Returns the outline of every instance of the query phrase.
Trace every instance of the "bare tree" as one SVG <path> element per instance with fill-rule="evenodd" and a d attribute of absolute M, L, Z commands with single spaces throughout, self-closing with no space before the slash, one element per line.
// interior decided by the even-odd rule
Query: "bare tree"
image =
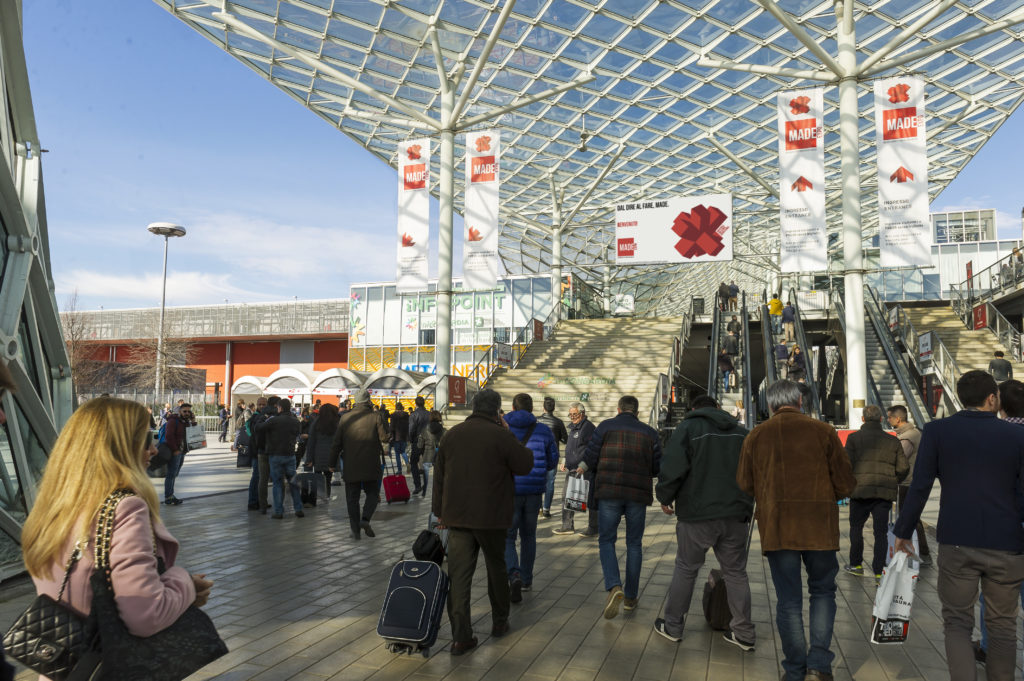
<path fill-rule="evenodd" d="M 98 383 L 104 382 L 109 375 L 108 363 L 94 358 L 94 346 L 88 342 L 90 333 L 85 315 L 79 309 L 79 301 L 77 289 L 66 299 L 63 311 L 60 316 L 71 369 L 72 381 L 76 394 L 95 392 Z M 100 386 L 101 391 L 107 388 Z"/>
<path fill-rule="evenodd" d="M 164 391 L 196 389 L 196 371 L 186 367 L 197 359 L 198 352 L 194 345 L 186 339 L 172 339 L 164 338 L 162 346 L 162 382 Z M 158 355 L 158 344 L 155 329 L 152 337 L 134 341 L 125 351 L 121 375 L 126 387 L 142 390 L 152 390 L 155 386 Z M 205 392 L 205 384 L 198 389 Z"/>

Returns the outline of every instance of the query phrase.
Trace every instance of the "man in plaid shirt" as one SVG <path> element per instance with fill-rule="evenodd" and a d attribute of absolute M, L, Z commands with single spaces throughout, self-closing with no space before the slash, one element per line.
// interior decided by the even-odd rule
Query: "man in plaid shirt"
<path fill-rule="evenodd" d="M 642 561 L 642 543 L 647 509 L 653 502 L 653 479 L 659 474 L 662 451 L 658 431 L 638 420 L 639 402 L 634 396 L 623 396 L 618 403 L 618 416 L 601 422 L 591 438 L 577 472 L 594 471 L 595 497 L 598 507 L 599 553 L 608 597 L 604 612 L 607 620 L 617 616 L 621 602 L 625 610 L 635 610 L 638 600 L 639 579 Z M 619 523 L 624 515 L 626 520 L 626 580 L 623 588 L 615 548 Z"/>

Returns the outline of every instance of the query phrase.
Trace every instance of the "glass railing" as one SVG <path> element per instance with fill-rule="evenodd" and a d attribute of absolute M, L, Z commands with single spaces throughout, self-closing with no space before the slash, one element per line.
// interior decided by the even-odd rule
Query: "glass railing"
<path fill-rule="evenodd" d="M 667 416 L 667 408 L 671 400 L 671 392 L 678 373 L 681 354 L 687 343 L 692 325 L 693 314 L 692 310 L 684 313 L 681 328 L 680 336 L 674 337 L 671 350 L 668 372 L 659 374 L 657 383 L 652 401 L 652 405 L 647 424 L 656 429 L 660 429 L 663 423 L 662 415 Z"/>

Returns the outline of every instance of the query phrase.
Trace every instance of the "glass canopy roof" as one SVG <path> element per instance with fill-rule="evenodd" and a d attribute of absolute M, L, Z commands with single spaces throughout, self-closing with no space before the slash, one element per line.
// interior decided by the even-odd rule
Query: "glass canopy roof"
<path fill-rule="evenodd" d="M 410 113 L 440 120 L 438 55 L 448 76 L 461 77 L 454 96 L 467 99 L 461 122 L 592 75 L 592 80 L 470 127 L 502 129 L 501 254 L 509 273 L 546 272 L 551 268 L 552 174 L 564 216 L 573 219 L 563 231 L 562 264 L 598 286 L 606 263 L 613 263 L 614 207 L 616 201 L 726 191 L 734 193 L 735 261 L 723 263 L 612 268 L 613 280 L 636 294 L 638 313 L 678 314 L 692 295 L 710 295 L 721 280 L 732 279 L 759 292 L 778 263 L 778 200 L 766 187 L 778 186 L 775 97 L 779 90 L 822 85 L 822 51 L 835 59 L 837 20 L 833 2 L 802 0 L 520 0 L 513 5 L 475 82 L 475 67 L 507 3 L 460 0 L 154 0 L 394 168 L 398 140 L 435 134 Z M 930 198 L 935 199 L 1024 98 L 1024 0 L 881 0 L 853 2 L 859 65 L 878 57 L 878 65 L 862 74 L 859 86 L 863 234 L 868 239 L 878 231 L 871 78 L 913 72 L 926 78 Z M 837 87 L 826 83 L 825 143 L 830 243 L 839 252 L 840 207 Z M 703 59 L 793 70 L 791 76 L 770 75 L 699 65 Z M 455 208 L 461 211 L 463 134 L 456 135 Z M 800 41 L 782 22 L 794 22 L 811 40 Z M 978 36 L 957 46 L 943 42 Z M 434 153 L 433 177 L 437 178 L 439 157 Z"/>

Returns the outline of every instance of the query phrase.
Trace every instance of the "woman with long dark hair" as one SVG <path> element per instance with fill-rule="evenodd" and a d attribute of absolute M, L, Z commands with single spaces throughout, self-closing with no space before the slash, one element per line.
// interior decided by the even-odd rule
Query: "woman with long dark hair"
<path fill-rule="evenodd" d="M 340 459 L 331 460 L 331 446 L 339 421 L 339 411 L 336 405 L 328 403 L 321 406 L 318 414 L 313 420 L 309 427 L 305 461 L 312 463 L 314 471 L 322 474 L 325 480 L 324 495 L 336 469 L 340 473 Z"/>

